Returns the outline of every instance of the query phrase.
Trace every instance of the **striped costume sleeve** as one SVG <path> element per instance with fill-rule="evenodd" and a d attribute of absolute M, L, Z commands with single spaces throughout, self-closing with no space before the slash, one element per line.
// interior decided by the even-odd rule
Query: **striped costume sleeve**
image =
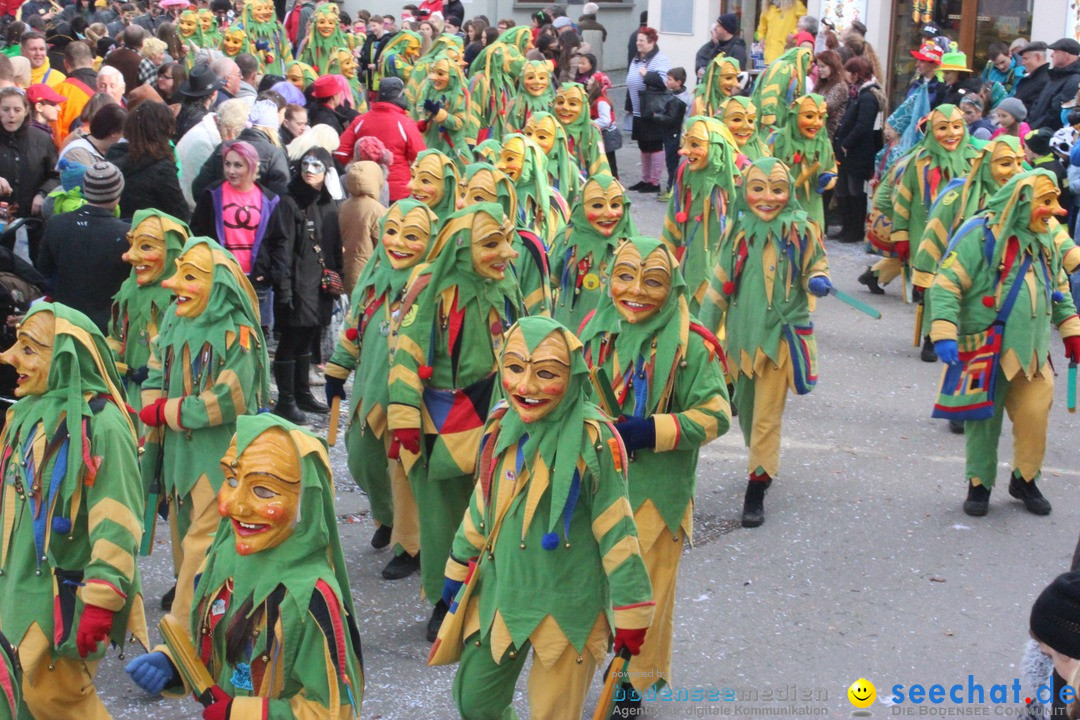
<path fill-rule="evenodd" d="M 421 409 L 423 398 L 423 383 L 419 374 L 420 368 L 426 365 L 433 326 L 436 320 L 435 305 L 441 300 L 428 286 L 410 308 L 401 308 L 402 316 L 398 341 L 390 366 L 389 383 L 388 428 L 392 430 L 422 427 Z"/>
<path fill-rule="evenodd" d="M 91 559 L 85 568 L 84 583 L 78 592 L 85 605 L 93 605 L 116 612 L 123 608 L 132 589 L 137 554 L 143 531 L 141 517 L 143 503 L 142 484 L 139 478 L 135 445 L 117 407 L 107 402 L 105 406 L 92 420 L 91 456 L 101 458 L 101 463 L 91 483 L 84 482 Z"/>
<path fill-rule="evenodd" d="M 1059 258 L 1055 256 L 1054 263 L 1054 279 L 1055 289 L 1061 293 L 1060 300 L 1052 300 L 1052 321 L 1058 328 L 1062 338 L 1072 337 L 1080 335 L 1080 320 L 1077 315 L 1076 308 L 1072 295 L 1068 276 L 1062 267 Z"/>
<path fill-rule="evenodd" d="M 930 335 L 932 341 L 957 340 L 960 311 L 964 296 L 972 286 L 972 277 L 986 269 L 983 254 L 985 242 L 981 226 L 970 230 L 957 239 L 954 249 L 939 268 L 929 292 L 932 312 Z"/>
<path fill-rule="evenodd" d="M 690 332 L 685 367 L 677 370 L 675 395 L 680 407 L 687 408 L 678 412 L 653 415 L 656 433 L 655 451 L 662 452 L 697 448 L 713 440 L 727 431 L 730 423 L 730 406 L 722 367 L 714 351 L 699 334 Z"/>
<path fill-rule="evenodd" d="M 910 242 L 909 232 L 913 202 L 923 202 L 919 192 L 919 183 L 918 178 L 920 163 L 920 158 L 914 156 L 907 164 L 897 183 L 895 201 L 892 214 L 893 227 L 891 237 L 891 243 Z"/>
<path fill-rule="evenodd" d="M 951 189 L 935 203 L 931 210 L 918 247 L 912 254 L 913 282 L 917 287 L 928 288 L 932 284 L 934 276 L 948 246 L 951 231 L 959 205 L 959 192 Z"/>
<path fill-rule="evenodd" d="M 1057 223 L 1057 227 L 1053 237 L 1054 244 L 1058 252 L 1061 256 L 1063 268 L 1067 274 L 1071 274 L 1080 270 L 1080 246 L 1077 246 L 1069 233 L 1067 225 L 1062 223 Z"/>
<path fill-rule="evenodd" d="M 458 581 L 464 581 L 468 572 L 469 560 L 479 555 L 487 540 L 488 529 L 485 523 L 486 506 L 481 485 L 479 481 L 475 486 L 473 495 L 452 544 L 450 556 L 447 560 L 444 573 L 447 578 Z"/>
<path fill-rule="evenodd" d="M 652 599 L 652 587 L 642 557 L 632 510 L 629 502 L 627 481 L 623 469 L 625 465 L 625 451 L 613 431 L 606 425 L 602 428 L 597 455 L 600 466 L 600 477 L 595 479 L 595 491 L 591 500 L 592 532 L 598 546 L 609 587 L 615 626 L 624 630 L 650 627 L 655 604 Z"/>
<path fill-rule="evenodd" d="M 224 365 L 218 368 L 212 385 L 198 393 L 169 399 L 164 405 L 163 416 L 169 427 L 175 431 L 213 427 L 234 422 L 238 416 L 250 413 L 248 403 L 257 395 L 257 383 L 256 356 L 252 344 L 255 340 L 251 337 L 247 343 L 237 340 L 226 349 Z"/>
<path fill-rule="evenodd" d="M 808 283 L 811 278 L 820 276 L 829 278 L 829 268 L 827 256 L 823 245 L 820 227 L 814 221 L 808 221 L 805 227 L 805 250 L 802 257 L 802 280 L 801 285 L 804 291 L 808 291 Z"/>

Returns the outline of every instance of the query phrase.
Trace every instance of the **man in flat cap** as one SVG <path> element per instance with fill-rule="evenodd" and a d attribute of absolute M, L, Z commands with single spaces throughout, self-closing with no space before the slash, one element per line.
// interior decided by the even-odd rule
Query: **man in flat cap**
<path fill-rule="evenodd" d="M 1080 85 L 1080 43 L 1071 38 L 1063 38 L 1048 46 L 1051 51 L 1051 66 L 1048 71 L 1049 79 L 1029 112 L 1029 124 L 1034 128 L 1047 127 L 1055 131 L 1063 126 L 1060 115 L 1061 104 L 1076 97 L 1077 89 Z"/>

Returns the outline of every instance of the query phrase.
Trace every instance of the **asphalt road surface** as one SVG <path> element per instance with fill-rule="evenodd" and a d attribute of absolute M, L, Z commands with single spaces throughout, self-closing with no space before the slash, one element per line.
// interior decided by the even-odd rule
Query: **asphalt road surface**
<path fill-rule="evenodd" d="M 964 684 L 1009 684 L 1009 704 L 984 708 L 989 715 L 1016 714 L 1025 698 L 1011 703 L 1031 604 L 1044 585 L 1067 568 L 1080 528 L 1079 416 L 1065 412 L 1064 372 L 1057 378 L 1042 488 L 1055 507 L 1049 517 L 1032 516 L 1006 494 L 1012 442 L 1007 430 L 1001 444 L 999 480 L 987 518 L 969 518 L 960 511 L 965 494 L 963 439 L 929 417 L 941 366 L 922 363 L 912 343 L 913 314 L 893 284 L 884 296 L 871 296 L 854 280 L 869 260 L 860 247 L 827 242 L 834 284 L 879 308 L 885 317 L 875 322 L 830 297 L 819 301 L 816 315 L 821 381 L 809 396 L 790 396 L 785 420 L 781 471 L 766 499 L 766 524 L 750 531 L 738 527 L 746 475 L 746 452 L 737 426 L 701 451 L 695 517 L 695 547 L 684 554 L 678 584 L 672 690 L 703 693 L 701 701 L 647 703 L 643 717 L 666 718 L 753 714 L 803 714 L 847 717 L 853 710 L 846 689 L 861 677 L 876 685 L 879 698 L 870 711 L 882 718 L 907 710 L 941 711 L 952 704 L 888 707 L 879 701 L 896 685 Z M 389 583 L 378 574 L 390 555 L 371 549 L 368 504 L 347 473 L 343 443 L 333 449 L 340 526 L 363 642 L 366 677 L 363 717 L 403 720 L 456 718 L 450 690 L 454 668 L 427 668 L 424 627 L 431 608 L 419 598 L 417 577 Z M 115 718 L 146 720 L 201 717 L 195 701 L 149 698 L 126 679 L 115 649 L 102 664 L 98 686 Z M 141 563 L 149 620 L 156 625 L 158 599 L 172 582 L 166 530 L 161 526 L 154 554 Z M 652 196 L 631 193 L 632 211 L 642 234 L 658 234 L 666 207 Z M 618 160 L 627 186 L 640 180 L 637 150 L 628 141 Z M 1055 364 L 1064 368 L 1061 342 L 1055 335 L 1051 345 Z M 600 689 L 597 678 L 586 706 L 589 715 Z M 522 678 L 516 707 L 527 717 Z"/>

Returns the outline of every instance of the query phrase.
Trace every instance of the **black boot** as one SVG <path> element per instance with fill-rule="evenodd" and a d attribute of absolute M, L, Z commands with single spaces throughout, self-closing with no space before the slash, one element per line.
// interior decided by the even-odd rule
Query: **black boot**
<path fill-rule="evenodd" d="M 1009 490 L 1010 496 L 1022 500 L 1026 509 L 1033 514 L 1044 516 L 1050 514 L 1051 508 L 1049 501 L 1045 498 L 1037 487 L 1034 480 L 1028 481 L 1013 473 L 1010 481 Z"/>
<path fill-rule="evenodd" d="M 867 287 L 872 294 L 880 295 L 884 294 L 884 290 L 878 283 L 877 275 L 873 272 L 872 268 L 868 266 L 866 270 L 858 277 L 857 281 Z"/>
<path fill-rule="evenodd" d="M 986 515 L 988 511 L 990 493 L 990 489 L 983 485 L 973 485 L 969 479 L 968 494 L 963 506 L 964 513 L 970 516 L 980 517 Z"/>
<path fill-rule="evenodd" d="M 434 607 L 426 629 L 426 635 L 427 641 L 432 643 L 437 639 L 439 630 L 444 619 L 448 611 L 448 606 L 441 598 Z"/>
<path fill-rule="evenodd" d="M 751 479 L 748 483 L 744 500 L 744 505 L 741 522 L 743 527 L 748 528 L 758 527 L 764 523 L 764 513 L 763 500 L 772 480 L 766 475 L 764 480 Z"/>
<path fill-rule="evenodd" d="M 845 243 L 859 243 L 865 239 L 865 227 L 867 212 L 867 197 L 864 193 L 848 199 L 847 212 L 845 219 L 846 234 L 840 240 Z"/>
<path fill-rule="evenodd" d="M 622 683 L 616 691 L 614 696 L 616 699 L 613 706 L 613 711 L 611 717 L 612 720 L 640 717 L 642 712 L 642 707 L 641 694 L 629 683 Z"/>
<path fill-rule="evenodd" d="M 317 414 L 326 414 L 330 411 L 328 406 L 315 398 L 311 393 L 309 372 L 311 355 L 297 355 L 295 366 L 295 377 L 296 405 L 301 410 Z"/>
<path fill-rule="evenodd" d="M 273 410 L 274 414 L 296 424 L 307 424 L 307 417 L 298 409 L 295 398 L 295 361 L 275 361 L 273 365 L 275 378 L 278 388 L 278 400 Z"/>
<path fill-rule="evenodd" d="M 949 424 L 950 433 L 963 435 L 965 431 L 964 421 L 951 419 L 948 422 Z"/>
<path fill-rule="evenodd" d="M 380 525 L 376 530 L 372 537 L 370 542 L 372 547 L 376 549 L 382 549 L 388 546 L 390 542 L 392 533 L 392 526 Z"/>
<path fill-rule="evenodd" d="M 175 596 L 176 586 L 175 584 L 161 597 L 160 603 L 161 609 L 166 612 L 170 612 Z"/>
<path fill-rule="evenodd" d="M 419 554 L 415 555 L 411 555 L 406 552 L 402 552 L 393 557 L 384 568 L 381 573 L 383 578 L 389 580 L 397 580 L 405 578 L 417 571 L 420 567 L 420 563 Z"/>
<path fill-rule="evenodd" d="M 934 347 L 934 345 L 929 336 L 925 336 L 921 350 L 920 357 L 923 362 L 932 363 L 938 360 Z"/>

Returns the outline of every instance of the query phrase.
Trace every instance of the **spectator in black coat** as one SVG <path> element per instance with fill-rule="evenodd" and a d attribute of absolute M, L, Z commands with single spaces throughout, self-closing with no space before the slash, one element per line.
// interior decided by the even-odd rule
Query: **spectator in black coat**
<path fill-rule="evenodd" d="M 277 117 L 277 109 L 273 102 L 261 100 L 256 102 L 249 114 L 249 122 L 253 125 L 242 130 L 236 139 L 248 143 L 254 147 L 259 157 L 258 176 L 260 184 L 264 185 L 276 195 L 285 195 L 290 177 L 288 160 L 280 144 L 279 128 L 276 123 Z M 219 145 L 207 160 L 192 183 L 192 196 L 198 199 L 207 188 L 224 178 L 222 149 L 223 145 Z"/>
<path fill-rule="evenodd" d="M 1080 43 L 1070 38 L 1064 38 L 1048 46 L 1052 52 L 1051 66 L 1048 72 L 1049 79 L 1030 111 L 1029 123 L 1033 129 L 1045 127 L 1055 130 L 1062 128 L 1061 107 L 1062 103 L 1074 99 L 1080 86 Z"/>
<path fill-rule="evenodd" d="M 56 171 L 57 153 L 51 136 L 30 123 L 30 106 L 26 94 L 18 87 L 10 86 L 0 90 L 0 200 L 16 206 L 14 216 L 23 218 L 40 215 L 45 198 L 60 182 Z M 41 236 L 40 226 L 29 230 L 30 257 L 36 257 Z"/>
<path fill-rule="evenodd" d="M 1021 63 L 1025 70 L 1025 75 L 1018 79 L 1013 92 L 1013 96 L 1020 100 L 1027 109 L 1030 116 L 1035 104 L 1049 80 L 1049 65 L 1046 60 L 1047 44 L 1042 42 L 1033 42 L 1024 47 L 1021 51 Z"/>
<path fill-rule="evenodd" d="M 113 145 L 106 154 L 106 159 L 116 165 L 124 175 L 125 187 L 120 199 L 121 217 L 130 218 L 136 211 L 144 209 L 157 209 L 185 221 L 189 215 L 189 209 L 179 185 L 175 154 L 170 142 L 175 126 L 173 115 L 167 106 L 159 102 L 147 101 L 139 104 L 128 116 L 124 130 L 124 140 Z"/>
<path fill-rule="evenodd" d="M 639 28 L 633 30 L 629 37 L 628 50 L 628 65 L 633 62 L 634 58 L 638 55 L 637 42 L 637 38 L 642 28 L 648 27 L 648 10 L 640 12 Z"/>
<path fill-rule="evenodd" d="M 85 313 L 106 334 L 114 296 L 132 269 L 122 258 L 129 245 L 126 239 L 131 223 L 116 218 L 114 212 L 125 186 L 124 178 L 117 166 L 101 160 L 87 169 L 82 184 L 82 193 L 88 204 L 76 210 L 54 216 L 46 223 L 43 241 L 36 265 L 46 278 L 46 289 L 53 299 Z"/>
<path fill-rule="evenodd" d="M 303 411 L 325 414 L 329 408 L 311 394 L 309 379 L 312 346 L 322 328 L 330 322 L 335 297 L 321 288 L 324 268 L 340 275 L 343 271 L 342 247 L 338 223 L 338 205 L 325 186 L 327 173 L 332 172 L 333 161 L 326 149 L 315 147 L 304 153 L 300 160 L 300 174 L 290 182 L 288 194 L 282 200 L 278 225 L 283 237 L 272 244 L 283 246 L 292 260 L 285 272 L 274 276 L 275 307 L 274 312 L 276 329 L 281 333 L 274 361 L 274 372 L 280 396 L 273 412 L 294 422 L 304 422 Z"/>
<path fill-rule="evenodd" d="M 738 28 L 737 19 L 734 13 L 726 13 L 719 16 L 713 26 L 711 33 L 711 40 L 699 49 L 695 58 L 695 71 L 698 78 L 702 76 L 704 70 L 712 59 L 721 54 L 737 59 L 742 70 L 747 70 L 748 58 L 745 42 L 742 37 L 738 36 Z"/>
<path fill-rule="evenodd" d="M 873 73 L 872 63 L 863 56 L 854 56 L 844 64 L 847 83 L 857 90 L 855 97 L 849 101 L 835 136 L 834 145 L 839 171 L 835 190 L 842 226 L 838 239 L 845 243 L 862 241 L 867 209 L 866 183 L 874 176 L 874 156 L 882 144 L 881 130 L 875 128 L 877 119 L 884 109 L 885 96 Z"/>

